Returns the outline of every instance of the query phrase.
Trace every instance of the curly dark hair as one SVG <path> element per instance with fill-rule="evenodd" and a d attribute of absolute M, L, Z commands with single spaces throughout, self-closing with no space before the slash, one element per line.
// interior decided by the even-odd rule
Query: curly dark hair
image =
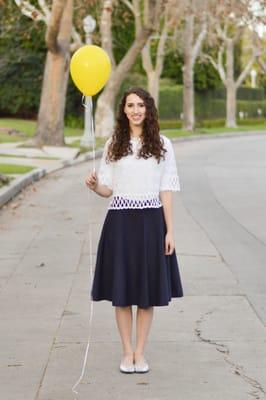
<path fill-rule="evenodd" d="M 140 97 L 144 102 L 146 109 L 146 113 L 143 125 L 143 129 L 141 137 L 142 141 L 142 146 L 137 157 L 146 159 L 153 156 L 156 158 L 159 164 L 161 158 L 165 159 L 164 155 L 166 151 L 163 147 L 163 142 L 160 137 L 160 130 L 158 118 L 158 113 L 153 98 L 148 92 L 141 88 L 133 87 L 125 92 L 119 104 L 115 127 L 111 142 L 109 146 L 106 161 L 115 161 L 121 159 L 122 157 L 133 153 L 130 138 L 129 121 L 124 111 L 127 96 L 133 93 Z"/>

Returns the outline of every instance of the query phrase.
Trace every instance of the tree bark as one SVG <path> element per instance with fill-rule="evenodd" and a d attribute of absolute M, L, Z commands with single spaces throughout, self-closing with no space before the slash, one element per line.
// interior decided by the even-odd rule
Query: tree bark
<path fill-rule="evenodd" d="M 143 29 L 141 33 L 135 40 L 133 44 L 118 66 L 112 71 L 110 78 L 103 91 L 99 97 L 97 103 L 97 107 L 95 115 L 96 136 L 101 136 L 103 137 L 108 136 L 113 129 L 114 125 L 114 105 L 115 99 L 119 91 L 121 84 L 125 78 L 128 72 L 134 63 L 137 56 L 145 44 L 152 31 L 148 29 Z"/>
<path fill-rule="evenodd" d="M 189 131 L 193 131 L 195 123 L 194 110 L 194 74 L 193 51 L 193 39 L 194 23 L 194 19 L 193 15 L 187 15 L 185 23 L 185 33 L 184 55 L 183 78 L 183 116 L 183 128 Z"/>
<path fill-rule="evenodd" d="M 156 107 L 158 107 L 159 99 L 159 88 L 160 76 L 161 74 L 157 72 L 159 71 L 153 70 L 147 75 L 148 79 L 148 90 L 152 97 L 153 97 Z"/>
<path fill-rule="evenodd" d="M 236 87 L 234 79 L 234 43 L 232 39 L 227 39 L 226 42 L 226 127 L 233 128 L 237 128 L 236 119 Z"/>
<path fill-rule="evenodd" d="M 231 128 L 235 128 L 237 127 L 236 120 L 236 89 L 235 85 L 229 85 L 227 86 L 226 95 L 226 127 Z"/>
<path fill-rule="evenodd" d="M 110 78 L 98 99 L 95 115 L 96 136 L 108 136 L 113 129 L 114 125 L 114 107 L 115 99 L 119 91 L 121 83 L 122 83 L 136 59 L 136 58 L 146 43 L 151 34 L 157 27 L 159 19 L 162 2 L 158 0 L 149 0 L 148 5 L 149 10 L 148 19 L 146 23 L 136 36 L 134 42 L 125 55 L 122 60 L 117 66 L 113 66 L 113 69 Z M 111 32 L 110 28 L 111 24 L 112 0 L 107 0 L 103 3 L 109 7 L 103 9 L 101 24 L 105 23 L 105 27 L 101 26 L 102 42 L 111 59 L 113 57 L 111 44 L 112 38 L 107 32 Z M 128 5 L 132 8 L 132 3 Z M 108 15 L 103 14 L 108 12 Z"/>
<path fill-rule="evenodd" d="M 67 86 L 69 75 L 69 70 L 70 50 L 69 50 L 72 31 L 73 0 L 67 0 L 61 20 L 59 30 L 53 26 L 53 33 L 59 32 L 57 36 L 52 37 L 51 33 L 47 36 L 51 44 L 51 49 L 48 49 L 45 66 L 42 89 L 41 97 L 38 116 L 37 131 L 33 141 L 40 146 L 45 144 L 54 145 L 64 145 L 64 116 Z"/>
<path fill-rule="evenodd" d="M 151 95 L 154 99 L 156 107 L 158 106 L 159 98 L 159 82 L 163 67 L 165 51 L 165 46 L 167 38 L 168 32 L 168 18 L 169 18 L 167 5 L 166 3 L 163 18 L 163 27 L 158 32 L 160 36 L 156 52 L 156 56 L 155 65 L 153 65 L 150 46 L 150 41 L 148 40 L 146 44 L 143 48 L 141 53 L 142 55 L 142 66 L 146 73 L 148 84 L 148 90 Z M 137 34 L 140 30 L 142 25 L 141 17 L 139 9 L 136 9 L 135 11 L 136 31 Z M 144 3 L 144 22 L 147 23 L 149 14 L 148 2 Z"/>

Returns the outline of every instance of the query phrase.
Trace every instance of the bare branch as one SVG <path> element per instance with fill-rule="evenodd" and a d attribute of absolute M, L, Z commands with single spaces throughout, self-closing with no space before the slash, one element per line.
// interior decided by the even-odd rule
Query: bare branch
<path fill-rule="evenodd" d="M 135 11 L 132 3 L 128 0 L 122 0 L 123 3 L 127 6 L 130 11 L 134 14 Z"/>
<path fill-rule="evenodd" d="M 57 38 L 60 28 L 60 24 L 66 3 L 66 0 L 54 0 L 52 6 L 52 10 L 51 15 L 46 33 L 46 37 L 45 38 L 48 49 L 53 52 L 57 52 L 59 49 L 57 42 Z"/>
<path fill-rule="evenodd" d="M 77 30 L 76 30 L 74 26 L 72 28 L 72 32 L 71 36 L 72 42 L 70 46 L 70 51 L 73 52 L 75 51 L 83 45 L 85 44 L 82 40 L 81 36 Z"/>
<path fill-rule="evenodd" d="M 208 54 L 202 54 L 201 57 L 202 58 L 207 60 L 210 61 L 213 66 L 217 71 L 218 72 L 220 77 L 224 84 L 226 84 L 226 75 L 223 64 L 222 60 L 223 58 L 224 46 L 221 46 L 218 53 L 218 56 L 217 63 L 214 58 Z"/>
<path fill-rule="evenodd" d="M 149 37 L 146 43 L 141 52 L 142 58 L 142 63 L 143 67 L 146 72 L 147 75 L 153 71 L 153 66 L 151 58 L 150 47 L 150 39 Z M 134 7 L 135 11 L 135 17 L 136 35 L 140 34 L 142 26 L 139 0 L 133 0 Z M 144 23 L 147 23 L 148 19 L 149 10 L 148 6 L 148 2 L 144 2 L 144 11 L 143 9 L 144 14 L 143 17 Z"/>
<path fill-rule="evenodd" d="M 204 60 L 208 60 L 212 64 L 214 68 L 218 71 L 218 65 L 213 57 L 208 54 L 204 54 L 206 53 L 202 54 L 201 53 L 201 58 Z"/>
<path fill-rule="evenodd" d="M 141 52 L 142 56 L 142 63 L 143 67 L 147 74 L 151 72 L 153 69 L 153 67 L 150 52 L 150 41 L 148 38 L 147 42 L 143 48 Z"/>
<path fill-rule="evenodd" d="M 155 68 L 158 75 L 159 76 L 161 75 L 163 67 L 164 56 L 165 50 L 165 46 L 168 34 L 168 29 L 169 29 L 168 25 L 167 16 L 165 16 L 165 19 L 163 29 L 161 33 L 157 49 L 156 60 Z"/>
<path fill-rule="evenodd" d="M 126 74 L 132 65 L 132 60 L 135 60 L 136 57 L 145 44 L 152 31 L 144 28 L 141 33 L 141 34 L 137 36 L 133 43 L 117 67 L 113 72 L 113 74 L 120 76 L 121 80 L 125 79 Z M 111 77 L 109 81 L 110 83 L 112 80 L 112 74 Z"/>
<path fill-rule="evenodd" d="M 252 56 L 239 76 L 235 83 L 237 89 L 239 87 L 246 77 L 250 71 L 254 63 L 256 58 L 255 54 L 252 55 Z"/>
<path fill-rule="evenodd" d="M 218 53 L 218 70 L 220 77 L 224 84 L 226 84 L 226 75 L 225 70 L 223 64 L 223 63 L 224 45 L 224 44 L 220 46 Z"/>
<path fill-rule="evenodd" d="M 36 21 L 44 21 L 47 25 L 48 21 L 47 18 L 39 9 L 32 5 L 29 1 L 25 0 L 14 0 L 19 9 L 21 10 L 22 14 Z"/>
<path fill-rule="evenodd" d="M 200 51 L 203 41 L 205 38 L 207 34 L 207 23 L 208 22 L 204 21 L 201 27 L 201 29 L 199 35 L 198 35 L 193 47 L 192 56 L 192 60 L 194 66 L 197 57 Z"/>
<path fill-rule="evenodd" d="M 110 58 L 113 68 L 116 65 L 114 56 L 113 52 L 112 39 L 112 33 L 111 29 L 112 25 L 113 0 L 104 0 L 100 23 L 100 28 L 102 40 L 102 45 L 103 49 L 107 52 Z"/>
<path fill-rule="evenodd" d="M 259 59 L 257 61 L 260 67 L 265 74 L 266 72 L 266 65 L 265 61 L 261 58 L 257 58 Z"/>
<path fill-rule="evenodd" d="M 228 40 L 227 39 L 227 28 L 226 30 L 227 27 L 225 23 L 224 29 L 222 29 L 220 24 L 217 20 L 216 23 L 216 30 L 219 37 L 224 41 Z"/>
<path fill-rule="evenodd" d="M 140 0 L 133 0 L 133 12 L 135 20 L 135 27 L 136 37 L 139 33 L 140 34 L 142 26 L 141 15 L 140 4 Z M 144 7 L 144 17 L 146 12 L 147 6 L 147 2 L 145 2 Z"/>
<path fill-rule="evenodd" d="M 47 19 L 47 21 L 49 20 L 51 12 L 50 13 L 50 8 L 48 6 L 46 2 L 46 0 L 38 0 L 38 3 L 44 14 Z"/>

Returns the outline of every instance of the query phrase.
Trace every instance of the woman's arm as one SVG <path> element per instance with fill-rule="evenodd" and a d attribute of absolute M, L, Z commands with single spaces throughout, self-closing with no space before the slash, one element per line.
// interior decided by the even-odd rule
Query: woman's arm
<path fill-rule="evenodd" d="M 94 192 L 103 197 L 110 197 L 112 195 L 113 191 L 105 185 L 103 185 L 97 184 L 96 189 L 95 187 Z"/>
<path fill-rule="evenodd" d="M 102 197 L 109 197 L 112 195 L 113 191 L 105 185 L 99 184 L 97 173 L 94 171 L 93 173 L 92 171 L 86 179 L 85 182 L 88 188 L 89 188 L 96 193 Z"/>
<path fill-rule="evenodd" d="M 173 230 L 173 226 L 172 205 L 172 192 L 170 191 L 161 191 L 160 194 L 160 199 L 162 203 L 163 207 L 164 216 L 166 224 L 166 228 L 167 230 L 165 240 L 165 254 L 169 256 L 173 252 L 175 247 L 174 243 Z"/>

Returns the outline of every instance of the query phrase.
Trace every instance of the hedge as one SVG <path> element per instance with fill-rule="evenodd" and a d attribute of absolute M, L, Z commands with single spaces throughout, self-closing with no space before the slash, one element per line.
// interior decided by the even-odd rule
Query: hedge
<path fill-rule="evenodd" d="M 196 121 L 196 128 L 214 128 L 225 127 L 225 119 L 211 119 L 209 120 L 200 120 Z M 182 122 L 183 121 L 175 119 L 177 120 L 160 120 L 160 126 L 161 130 L 172 129 L 181 129 L 182 127 Z M 238 119 L 237 121 L 237 125 L 242 126 L 247 126 L 245 125 L 253 126 L 264 124 L 266 125 L 266 119 L 264 118 L 259 118 L 261 119 L 255 118 L 253 119 L 251 118 L 247 119 L 243 119 L 245 120 Z"/>
<path fill-rule="evenodd" d="M 197 120 L 206 119 L 224 119 L 226 115 L 226 99 L 218 96 L 223 92 L 216 90 L 212 92 L 208 91 L 195 92 L 195 115 Z M 181 119 L 183 112 L 183 104 L 182 100 L 183 96 L 183 91 L 181 86 L 173 86 L 171 87 L 164 87 L 160 89 L 159 112 L 160 118 L 169 120 L 174 119 Z M 266 116 L 266 100 L 243 100 L 237 99 L 237 112 L 239 117 L 239 112 L 243 112 L 245 118 L 260 118 Z M 247 93 L 253 90 L 257 93 L 254 97 L 258 97 L 259 92 L 261 96 L 261 89 L 241 88 L 244 89 L 250 89 Z M 243 93 L 242 91 L 241 98 Z"/>

